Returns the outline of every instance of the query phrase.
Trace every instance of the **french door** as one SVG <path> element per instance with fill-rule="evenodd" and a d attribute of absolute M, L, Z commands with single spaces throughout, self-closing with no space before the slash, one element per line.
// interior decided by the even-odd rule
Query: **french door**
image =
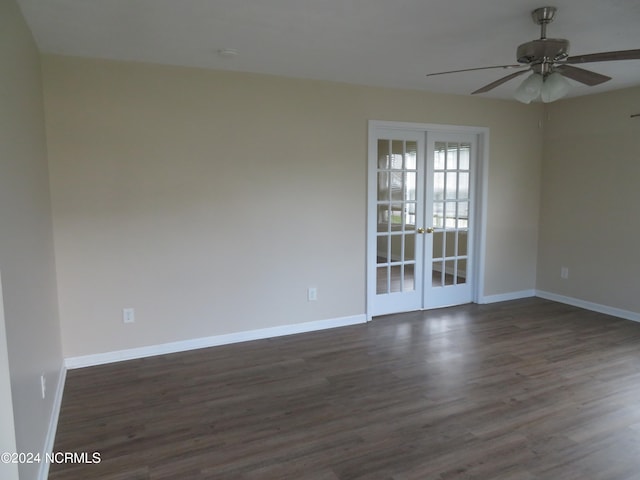
<path fill-rule="evenodd" d="M 447 132 L 418 129 L 375 126 L 370 128 L 369 156 L 367 284 L 367 307 L 369 316 L 439 307 L 467 303 L 473 301 L 474 257 L 475 172 L 477 153 L 477 135 L 463 132 Z"/>

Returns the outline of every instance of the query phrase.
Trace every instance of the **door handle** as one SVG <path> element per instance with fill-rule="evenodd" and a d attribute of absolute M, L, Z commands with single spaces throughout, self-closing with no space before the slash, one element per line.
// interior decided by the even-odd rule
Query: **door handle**
<path fill-rule="evenodd" d="M 416 231 L 421 234 L 427 233 L 430 234 L 434 232 L 434 228 L 432 227 L 430 227 L 426 229 L 424 228 L 420 228 Z"/>

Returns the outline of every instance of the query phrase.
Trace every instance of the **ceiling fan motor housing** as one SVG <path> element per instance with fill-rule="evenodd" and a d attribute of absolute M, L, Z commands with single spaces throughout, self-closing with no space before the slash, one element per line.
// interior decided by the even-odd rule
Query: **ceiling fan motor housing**
<path fill-rule="evenodd" d="M 569 45 L 569 41 L 565 39 L 553 39 L 546 38 L 531 41 L 520 45 L 517 50 L 517 62 L 525 64 L 532 64 L 546 62 L 553 62 L 565 59 L 568 55 Z"/>

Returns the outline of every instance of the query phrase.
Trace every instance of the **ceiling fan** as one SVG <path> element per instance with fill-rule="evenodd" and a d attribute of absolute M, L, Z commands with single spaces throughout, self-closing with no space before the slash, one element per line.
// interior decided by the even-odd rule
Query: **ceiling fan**
<path fill-rule="evenodd" d="M 517 49 L 517 64 L 481 67 L 426 74 L 430 76 L 488 69 L 522 69 L 486 85 L 471 94 L 478 94 L 487 92 L 529 71 L 533 72 L 516 90 L 514 97 L 524 103 L 528 103 L 540 97 L 543 102 L 551 102 L 561 98 L 569 92 L 570 85 L 566 78 L 571 79 L 589 86 L 593 86 L 609 81 L 611 77 L 573 66 L 575 64 L 624 60 L 640 60 L 640 49 L 594 53 L 583 55 L 569 56 L 569 40 L 563 39 L 547 38 L 546 33 L 547 25 L 553 21 L 557 8 L 548 6 L 535 9 L 531 13 L 534 23 L 540 25 L 541 31 L 540 38 L 520 45 Z"/>

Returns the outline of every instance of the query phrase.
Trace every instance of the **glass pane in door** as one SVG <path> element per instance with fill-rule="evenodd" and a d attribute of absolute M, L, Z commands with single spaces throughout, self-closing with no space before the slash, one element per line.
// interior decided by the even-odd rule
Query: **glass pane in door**
<path fill-rule="evenodd" d="M 434 149 L 434 161 L 433 182 L 434 188 L 432 217 L 434 226 L 432 258 L 432 287 L 446 287 L 466 283 L 468 251 L 467 245 L 468 237 L 470 200 L 469 196 L 470 184 L 470 153 L 471 145 L 463 142 L 444 142 L 436 141 Z"/>
<path fill-rule="evenodd" d="M 377 202 L 378 222 L 376 231 L 377 239 L 377 264 L 376 291 L 377 295 L 411 291 L 415 290 L 415 272 L 416 254 L 415 249 L 417 198 L 417 142 L 412 140 L 378 139 L 377 186 Z"/>

